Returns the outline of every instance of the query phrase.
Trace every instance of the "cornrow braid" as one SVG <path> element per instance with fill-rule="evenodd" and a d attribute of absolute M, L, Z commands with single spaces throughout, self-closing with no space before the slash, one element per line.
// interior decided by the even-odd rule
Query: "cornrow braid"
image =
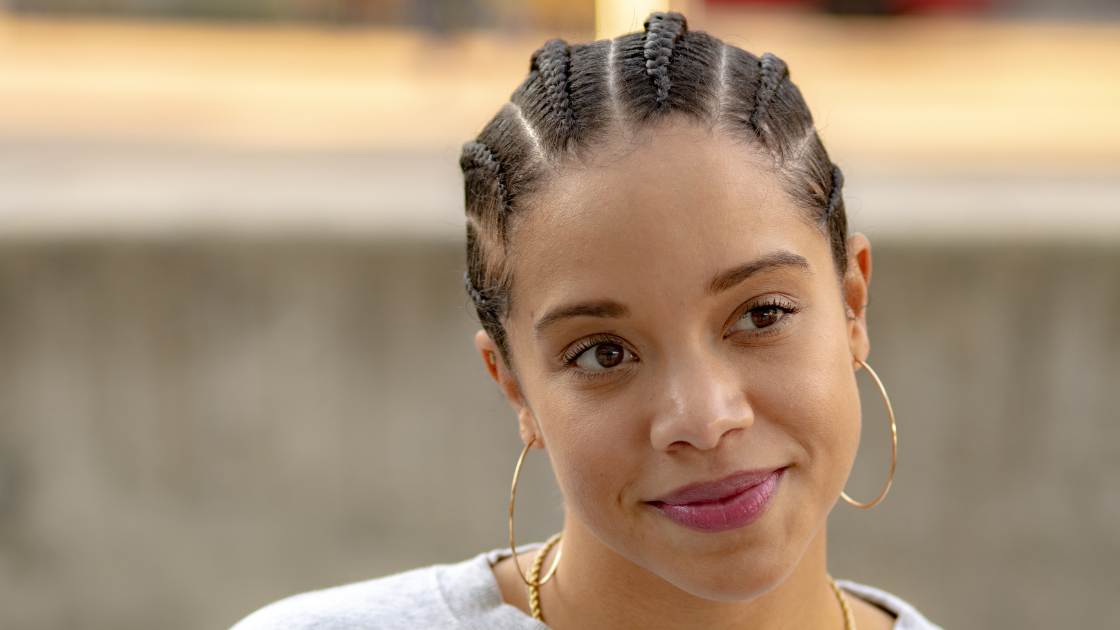
<path fill-rule="evenodd" d="M 644 22 L 645 33 L 644 54 L 646 61 L 646 72 L 651 78 L 656 89 L 656 100 L 658 113 L 670 110 L 669 93 L 672 85 L 668 68 L 676 42 L 687 30 L 687 21 L 679 12 L 651 14 Z"/>
<path fill-rule="evenodd" d="M 478 181 L 489 185 L 493 189 L 489 191 L 478 190 L 470 191 L 477 195 L 491 195 L 502 213 L 508 211 L 507 197 L 503 181 L 501 164 L 493 153 L 485 144 L 478 142 L 468 142 L 463 145 L 460 161 L 460 166 L 465 175 L 469 175 L 475 172 L 481 171 Z"/>
<path fill-rule="evenodd" d="M 841 170 L 836 164 L 832 164 L 831 180 L 831 189 L 828 200 L 828 205 L 826 213 L 829 217 L 837 210 L 842 202 L 842 188 L 844 184 L 844 178 Z"/>
<path fill-rule="evenodd" d="M 533 53 L 528 76 L 475 140 L 464 145 L 460 163 L 463 171 L 467 219 L 467 270 L 463 281 L 480 321 L 508 364 L 512 365 L 503 321 L 508 316 L 515 277 L 510 262 L 512 224 L 533 209 L 532 198 L 562 166 L 612 138 L 615 131 L 632 132 L 662 124 L 670 115 L 755 144 L 770 158 L 770 166 L 788 196 L 828 237 L 837 274 L 847 273 L 847 223 L 842 194 L 843 176 L 829 158 L 815 130 L 809 110 L 782 60 L 768 53 L 759 57 L 701 32 L 688 31 L 686 18 L 678 13 L 653 13 L 644 22 L 645 31 L 627 34 L 613 40 L 571 45 L 555 38 Z"/>
<path fill-rule="evenodd" d="M 782 82 L 788 75 L 788 68 L 785 62 L 771 53 L 764 53 L 760 60 L 760 84 L 756 95 L 754 112 L 751 117 L 751 124 L 756 130 L 760 129 L 762 118 L 768 111 L 770 105 Z"/>
<path fill-rule="evenodd" d="M 464 287 L 476 308 L 482 310 L 487 309 L 487 304 L 489 300 L 476 289 L 471 279 L 469 270 L 464 270 L 463 277 L 463 281 Z"/>
<path fill-rule="evenodd" d="M 555 122 L 559 136 L 566 139 L 574 133 L 575 122 L 570 99 L 568 78 L 570 62 L 570 49 L 567 43 L 560 39 L 552 39 L 533 55 L 530 68 L 540 73 L 545 89 L 548 114 Z"/>
<path fill-rule="evenodd" d="M 840 168 L 835 164 L 831 164 L 831 187 L 828 199 L 828 205 L 823 220 L 830 242 L 831 249 L 838 272 L 847 269 L 847 249 L 846 245 L 847 227 L 847 217 L 842 192 L 844 177 Z"/>
<path fill-rule="evenodd" d="M 468 201 L 467 211 L 470 216 L 467 227 L 467 237 L 468 249 L 479 251 L 484 249 L 479 241 L 489 233 L 505 234 L 510 212 L 510 207 L 501 163 L 487 145 L 479 142 L 468 142 L 463 145 L 460 163 L 464 176 Z M 468 257 L 468 267 L 464 274 L 464 285 L 482 322 L 499 322 L 501 316 L 500 299 L 492 299 L 485 294 L 492 292 L 485 278 L 485 258 L 479 257 Z M 503 292 L 498 290 L 499 297 Z"/>

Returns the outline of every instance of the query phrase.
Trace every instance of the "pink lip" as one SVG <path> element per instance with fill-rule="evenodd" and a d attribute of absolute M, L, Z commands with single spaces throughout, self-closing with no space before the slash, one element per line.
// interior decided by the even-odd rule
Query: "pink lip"
<path fill-rule="evenodd" d="M 773 497 L 777 484 L 784 469 L 764 471 L 744 471 L 715 482 L 690 485 L 646 503 L 670 519 L 683 525 L 707 532 L 720 532 L 743 527 L 753 522 L 762 515 Z"/>

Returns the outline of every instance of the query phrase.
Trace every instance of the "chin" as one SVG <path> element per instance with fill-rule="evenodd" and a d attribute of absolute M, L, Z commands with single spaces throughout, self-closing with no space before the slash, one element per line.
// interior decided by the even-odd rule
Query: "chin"
<path fill-rule="evenodd" d="M 775 549 L 764 553 L 743 553 L 733 554 L 708 562 L 695 560 L 671 559 L 662 566 L 647 568 L 686 593 L 704 599 L 718 601 L 738 601 L 750 599 L 764 595 L 780 585 L 797 566 L 801 556 L 792 557 L 788 550 Z"/>

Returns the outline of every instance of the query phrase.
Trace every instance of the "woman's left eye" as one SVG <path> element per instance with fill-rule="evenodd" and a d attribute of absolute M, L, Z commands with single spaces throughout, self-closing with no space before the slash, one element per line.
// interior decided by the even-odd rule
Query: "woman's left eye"
<path fill-rule="evenodd" d="M 633 361 L 633 354 L 623 346 L 617 343 L 603 342 L 584 350 L 574 361 L 577 366 L 587 371 L 601 371 L 615 367 L 625 362 Z"/>
<path fill-rule="evenodd" d="M 742 330 L 761 329 L 773 326 L 790 312 L 776 305 L 767 305 L 754 308 L 744 313 L 732 328 L 732 330 Z"/>

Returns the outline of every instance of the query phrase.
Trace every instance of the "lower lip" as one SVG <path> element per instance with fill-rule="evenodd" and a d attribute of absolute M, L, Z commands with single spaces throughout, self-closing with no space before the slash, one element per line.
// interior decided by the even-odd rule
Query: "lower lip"
<path fill-rule="evenodd" d="M 778 470 L 772 473 L 761 482 L 735 495 L 716 502 L 673 505 L 662 503 L 653 503 L 649 505 L 670 519 L 684 526 L 707 532 L 720 532 L 741 528 L 754 522 L 764 513 L 773 496 L 782 471 Z"/>

